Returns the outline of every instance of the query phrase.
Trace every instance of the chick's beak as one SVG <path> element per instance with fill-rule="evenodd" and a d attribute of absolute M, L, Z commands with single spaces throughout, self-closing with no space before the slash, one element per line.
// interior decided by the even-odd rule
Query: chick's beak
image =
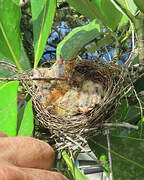
<path fill-rule="evenodd" d="M 90 108 L 86 106 L 84 107 L 79 107 L 80 111 L 82 114 L 86 114 L 90 112 L 93 108 Z"/>

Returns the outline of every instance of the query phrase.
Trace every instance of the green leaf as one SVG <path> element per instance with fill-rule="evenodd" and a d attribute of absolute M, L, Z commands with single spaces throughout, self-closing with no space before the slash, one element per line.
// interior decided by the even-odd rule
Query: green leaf
<path fill-rule="evenodd" d="M 5 64 L 9 64 L 8 60 L 2 57 L 1 56 L 0 54 L 0 63 L 4 62 L 2 66 L 2 64 L 0 64 L 0 77 L 13 77 L 11 76 L 15 74 L 15 72 L 13 72 L 13 70 L 8 66 Z"/>
<path fill-rule="evenodd" d="M 68 167 L 70 170 L 75 180 L 88 180 L 88 178 L 84 175 L 82 171 L 74 165 L 72 161 L 68 155 L 64 150 L 62 153 L 62 156 L 68 166 Z"/>
<path fill-rule="evenodd" d="M 134 0 L 134 2 L 136 5 L 140 10 L 140 11 L 144 13 L 144 1 L 142 0 Z"/>
<path fill-rule="evenodd" d="M 120 102 L 120 105 L 117 112 L 114 117 L 113 117 L 111 121 L 114 122 L 112 121 L 118 122 L 122 122 L 126 120 L 128 112 L 129 112 L 130 108 L 130 107 L 127 106 L 127 101 L 124 99 L 123 98 Z"/>
<path fill-rule="evenodd" d="M 0 55 L 0 63 L 2 62 L 4 62 L 3 65 L 0 64 L 0 77 L 11 77 L 15 74 L 16 74 L 10 66 L 9 66 L 10 64 L 15 66 L 14 64 L 10 63 L 9 63 L 8 59 L 5 58 Z M 21 66 L 23 69 L 24 70 L 29 70 L 31 69 L 31 65 L 29 60 L 25 51 L 22 42 L 21 44 L 21 55 L 20 62 Z M 5 62 L 5 66 L 4 64 Z"/>
<path fill-rule="evenodd" d="M 117 30 L 119 30 L 128 24 L 129 20 L 127 16 L 123 15 L 119 24 Z"/>
<path fill-rule="evenodd" d="M 13 62 L 22 72 L 22 68 L 19 61 L 20 61 L 20 51 L 21 53 L 20 44 L 20 21 L 21 15 L 20 8 L 18 4 L 18 0 L 0 0 L 0 54 L 7 58 L 10 62 Z"/>
<path fill-rule="evenodd" d="M 1 83 L 0 86 L 0 131 L 1 131 L 5 133 L 9 136 L 14 136 L 16 135 L 17 123 L 17 91 L 19 82 L 11 82 L 7 83 Z"/>
<path fill-rule="evenodd" d="M 85 48 L 88 52 L 93 53 L 95 52 L 102 47 L 106 45 L 109 45 L 113 43 L 114 39 L 114 37 L 109 33 L 107 34 L 105 34 L 103 38 L 102 38 L 98 41 L 97 42 L 93 42 L 86 47 Z"/>
<path fill-rule="evenodd" d="M 134 2 L 134 0 L 123 0 L 125 1 L 124 4 L 125 2 L 125 6 L 134 16 L 136 14 L 137 8 Z"/>
<path fill-rule="evenodd" d="M 90 0 L 92 1 L 86 0 L 67 0 L 75 9 L 88 18 L 92 20 L 97 18 L 98 19 L 106 26 L 107 26 L 112 30 L 114 31 L 118 24 L 122 16 L 121 12 L 118 11 L 113 4 L 108 0 Z"/>
<path fill-rule="evenodd" d="M 78 27 L 74 29 L 58 44 L 56 52 L 56 56 L 57 58 L 61 55 L 63 60 L 70 60 L 75 58 L 78 54 L 81 49 L 87 44 L 99 35 L 100 35 L 100 25 L 96 23 L 96 19 L 89 24 L 84 26 Z"/>
<path fill-rule="evenodd" d="M 54 16 L 56 7 L 56 0 L 31 0 L 32 16 L 33 25 L 34 41 L 35 60 L 34 64 L 34 68 L 36 68 L 41 57 L 44 51 L 46 43 L 47 40 L 50 32 L 53 21 Z"/>
<path fill-rule="evenodd" d="M 136 5 L 135 5 L 133 0 L 111 0 L 111 1 L 119 11 L 120 11 L 125 15 L 126 15 L 133 21 L 134 21 L 134 17 L 136 13 L 137 9 Z"/>
<path fill-rule="evenodd" d="M 134 86 L 137 93 L 142 92 L 140 91 L 144 91 L 144 76 L 141 77 L 135 81 Z"/>
<path fill-rule="evenodd" d="M 113 4 L 113 3 L 110 2 L 110 0 L 92 0 L 93 3 L 98 7 L 99 7 L 99 10 L 103 17 L 103 21 L 105 25 L 112 29 L 114 31 L 117 26 L 119 23 L 122 17 L 122 16 L 121 12 L 118 11 Z"/>
<path fill-rule="evenodd" d="M 33 117 L 32 104 L 32 100 L 29 100 L 25 108 L 22 121 L 21 122 L 21 123 L 18 133 L 19 136 L 30 136 L 32 134 L 33 128 Z"/>
<path fill-rule="evenodd" d="M 114 136 L 110 135 L 111 152 L 112 158 L 112 165 L 113 175 L 113 179 L 124 180 L 124 179 L 129 180 L 143 180 L 144 174 L 144 155 L 143 157 L 144 151 L 144 141 L 143 139 L 129 138 L 131 137 L 121 136 Z M 107 150 L 108 152 L 107 145 L 106 136 L 99 135 L 92 139 L 89 139 L 89 144 L 93 152 L 98 156 L 105 155 L 107 156 Z"/>
<path fill-rule="evenodd" d="M 110 174 L 110 169 L 109 164 L 106 164 L 102 165 L 102 166 L 107 176 L 108 178 Z M 101 155 L 100 158 L 99 158 L 101 162 L 105 162 L 108 161 L 107 157 L 105 155 Z"/>
<path fill-rule="evenodd" d="M 30 70 L 31 69 L 31 65 L 28 57 L 26 53 L 22 43 L 21 44 L 21 54 L 20 63 L 23 69 L 26 70 Z"/>
<path fill-rule="evenodd" d="M 79 12 L 83 15 L 91 20 L 93 20 L 97 18 L 101 20 L 102 18 L 102 16 L 99 12 L 98 8 L 92 4 L 90 0 L 67 0 L 68 3 L 72 6 Z"/>

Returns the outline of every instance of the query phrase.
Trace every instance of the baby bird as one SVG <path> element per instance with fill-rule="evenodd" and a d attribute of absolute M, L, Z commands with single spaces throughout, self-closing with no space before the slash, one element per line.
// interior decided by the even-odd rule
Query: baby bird
<path fill-rule="evenodd" d="M 98 83 L 94 83 L 94 82 L 90 80 L 85 80 L 87 81 L 84 81 L 82 88 L 80 92 L 79 101 L 79 111 L 85 114 L 92 110 L 95 106 L 96 105 L 101 103 L 103 96 L 104 98 L 104 94 L 103 87 Z"/>
<path fill-rule="evenodd" d="M 84 81 L 82 88 L 80 90 L 77 88 L 73 88 L 68 91 L 65 95 L 60 97 L 54 104 L 54 109 L 56 113 L 57 114 L 61 116 L 67 115 L 86 114 L 90 112 L 95 106 L 95 105 L 100 104 L 103 96 L 104 96 L 104 92 L 102 87 L 101 85 L 90 80 L 86 80 L 88 81 Z"/>
<path fill-rule="evenodd" d="M 42 80 L 36 81 L 36 85 L 38 89 L 38 95 L 42 109 L 53 109 L 50 111 L 57 115 L 62 116 L 72 116 L 78 114 L 86 114 L 90 112 L 96 105 L 101 103 L 102 99 L 104 96 L 104 91 L 102 86 L 98 83 L 96 83 L 91 80 L 86 80 L 82 78 L 82 74 L 75 73 L 71 78 L 72 78 L 72 84 L 67 81 L 54 80 L 50 81 L 46 81 Z M 74 68 L 74 63 L 72 62 L 64 63 L 61 57 L 59 57 L 55 64 L 50 68 L 39 68 L 34 70 L 34 77 L 44 77 L 55 78 L 68 77 L 72 70 L 76 70 Z"/>

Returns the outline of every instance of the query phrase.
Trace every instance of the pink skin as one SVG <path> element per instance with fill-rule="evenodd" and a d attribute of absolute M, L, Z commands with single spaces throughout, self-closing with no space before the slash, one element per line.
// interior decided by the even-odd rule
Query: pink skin
<path fill-rule="evenodd" d="M 87 114 L 90 110 L 86 105 L 85 107 L 83 107 L 81 111 L 82 111 L 83 114 Z"/>
<path fill-rule="evenodd" d="M 63 64 L 63 60 L 61 56 L 62 55 L 60 55 L 57 60 L 58 64 Z"/>
<path fill-rule="evenodd" d="M 98 101 L 99 101 L 97 96 L 95 95 L 93 98 L 93 104 L 95 105 L 99 103 Z"/>

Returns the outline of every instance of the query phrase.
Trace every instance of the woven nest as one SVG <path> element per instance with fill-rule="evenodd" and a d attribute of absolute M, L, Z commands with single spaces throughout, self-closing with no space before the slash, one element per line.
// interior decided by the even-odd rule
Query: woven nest
<path fill-rule="evenodd" d="M 91 62 L 84 60 L 77 59 L 69 62 L 63 63 L 56 63 L 50 68 L 39 68 L 34 70 L 34 77 L 48 77 L 52 78 L 53 77 L 60 78 L 60 80 L 54 80 L 50 81 L 42 80 L 38 80 L 33 87 L 29 88 L 31 92 L 33 99 L 34 105 L 36 112 L 36 118 L 50 131 L 51 135 L 56 141 L 56 147 L 63 148 L 72 145 L 74 142 L 79 143 L 83 141 L 86 137 L 95 135 L 100 132 L 103 128 L 103 123 L 111 118 L 117 110 L 123 87 L 123 82 L 122 69 L 118 65 L 114 65 L 107 63 Z"/>

